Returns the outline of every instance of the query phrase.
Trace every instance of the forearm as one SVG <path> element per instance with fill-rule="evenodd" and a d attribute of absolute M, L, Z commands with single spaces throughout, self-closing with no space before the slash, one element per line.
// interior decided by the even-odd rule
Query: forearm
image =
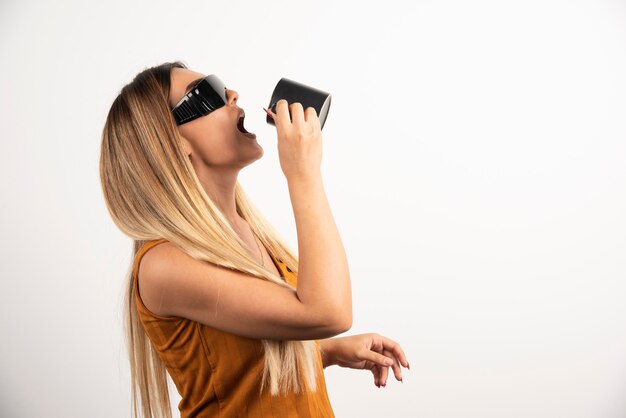
<path fill-rule="evenodd" d="M 288 182 L 296 223 L 299 255 L 297 294 L 301 302 L 311 307 L 317 312 L 323 312 L 334 322 L 339 323 L 343 330 L 352 324 L 352 305 L 350 276 L 346 254 L 326 196 L 321 175 L 299 180 L 293 179 Z"/>

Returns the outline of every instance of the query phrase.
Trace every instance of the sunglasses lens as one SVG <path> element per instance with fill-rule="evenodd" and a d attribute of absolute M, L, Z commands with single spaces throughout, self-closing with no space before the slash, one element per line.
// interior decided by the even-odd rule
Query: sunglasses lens
<path fill-rule="evenodd" d="M 201 81 L 191 92 L 198 98 L 203 110 L 209 112 L 223 106 L 227 103 L 226 89 L 222 81 L 217 77 L 212 74 Z"/>
<path fill-rule="evenodd" d="M 216 75 L 209 75 L 200 81 L 173 110 L 174 115 L 178 125 L 185 123 L 207 114 L 225 105 L 228 100 L 224 83 Z"/>

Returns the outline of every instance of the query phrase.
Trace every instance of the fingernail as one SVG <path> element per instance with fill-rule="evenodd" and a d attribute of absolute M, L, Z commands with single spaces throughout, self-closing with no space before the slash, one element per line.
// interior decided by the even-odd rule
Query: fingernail
<path fill-rule="evenodd" d="M 403 383 L 403 379 L 401 377 L 400 379 L 401 383 Z"/>
<path fill-rule="evenodd" d="M 407 362 L 407 367 L 410 371 L 410 365 L 408 361 Z"/>
<path fill-rule="evenodd" d="M 386 382 L 385 382 L 381 385 L 384 387 L 386 387 Z"/>
<path fill-rule="evenodd" d="M 385 362 L 386 365 L 390 365 L 394 362 L 390 359 L 386 359 Z"/>

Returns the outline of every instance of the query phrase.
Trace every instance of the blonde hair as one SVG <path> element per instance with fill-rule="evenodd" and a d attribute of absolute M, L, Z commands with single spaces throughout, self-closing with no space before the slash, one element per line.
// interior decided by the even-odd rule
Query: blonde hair
<path fill-rule="evenodd" d="M 133 257 L 145 241 L 165 238 L 194 258 L 248 274 L 254 277 L 273 282 L 277 285 L 293 288 L 280 277 L 256 262 L 249 254 L 243 241 L 204 190 L 184 150 L 179 133 L 168 102 L 170 86 L 170 74 L 172 67 L 187 68 L 181 61 L 175 61 L 144 69 L 129 83 L 123 87 L 110 108 L 103 130 L 99 165 L 101 184 L 108 210 L 114 222 L 121 231 L 134 240 Z M 137 417 L 139 404 L 145 417 L 159 416 L 172 417 L 165 367 L 146 334 L 138 317 L 132 273 L 130 268 L 124 304 L 124 325 L 130 364 L 133 413 Z M 265 352 L 261 391 L 268 385 L 271 395 L 284 394 L 289 391 L 301 393 L 300 372 L 310 391 L 316 391 L 317 346 L 315 340 L 261 340 Z M 275 230 L 248 198 L 238 181 L 235 187 L 236 210 L 273 256 L 280 258 L 297 274 L 298 260 Z"/>

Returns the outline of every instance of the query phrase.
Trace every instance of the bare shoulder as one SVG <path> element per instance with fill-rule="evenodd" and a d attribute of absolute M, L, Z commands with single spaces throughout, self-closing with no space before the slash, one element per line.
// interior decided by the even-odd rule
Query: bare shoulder
<path fill-rule="evenodd" d="M 191 264 L 197 261 L 171 242 L 167 241 L 156 245 L 146 251 L 139 262 L 137 274 L 137 279 L 141 297 L 143 304 L 153 313 L 160 316 L 170 316 L 163 310 L 162 302 L 159 303 L 160 296 L 167 285 L 166 281 L 166 277 L 172 277 L 170 272 L 174 269 L 184 269 Z M 206 263 L 208 267 L 211 264 Z"/>
<path fill-rule="evenodd" d="M 143 256 L 139 266 L 138 277 L 148 278 L 147 282 L 154 284 L 162 280 L 170 281 L 174 278 L 200 271 L 204 274 L 218 272 L 223 273 L 231 270 L 203 260 L 198 260 L 192 257 L 173 243 L 167 241 L 158 244 L 148 250 Z"/>
<path fill-rule="evenodd" d="M 160 243 L 147 250 L 140 261 L 139 268 L 138 277 L 142 275 L 141 273 L 151 272 L 155 270 L 159 270 L 165 267 L 170 263 L 174 262 L 183 262 L 194 259 L 174 244 L 168 241 Z"/>

